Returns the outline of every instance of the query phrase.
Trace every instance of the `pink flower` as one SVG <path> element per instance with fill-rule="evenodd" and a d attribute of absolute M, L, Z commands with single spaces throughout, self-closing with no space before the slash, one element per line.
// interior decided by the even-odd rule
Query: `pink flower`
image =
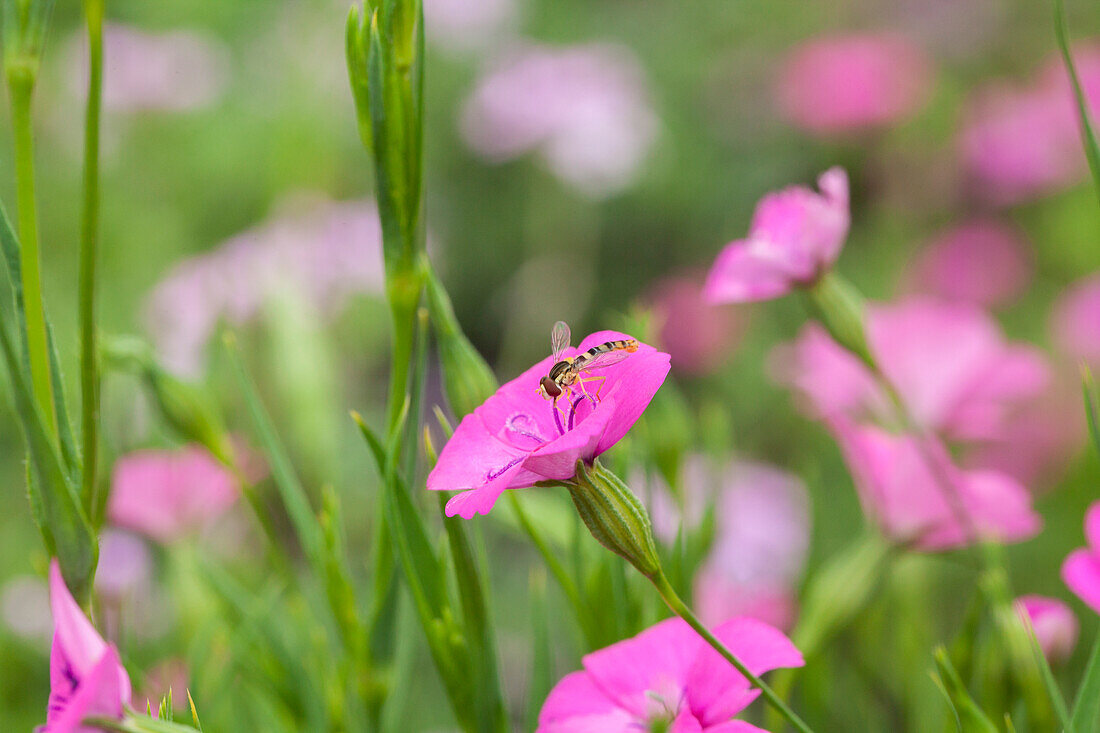
<path fill-rule="evenodd" d="M 1094 610 L 1100 613 L 1100 502 L 1095 502 L 1089 508 L 1085 516 L 1084 529 L 1088 547 L 1075 550 L 1064 561 L 1061 572 L 1064 582 L 1080 599 Z"/>
<path fill-rule="evenodd" d="M 95 577 L 95 589 L 111 600 L 120 601 L 141 589 L 147 588 L 152 579 L 153 560 L 148 547 L 142 539 L 127 532 L 108 529 L 101 532 L 99 557 Z"/>
<path fill-rule="evenodd" d="M 1030 622 L 1043 653 L 1052 664 L 1066 660 L 1071 655 L 1078 636 L 1078 622 L 1070 608 L 1063 602 L 1057 599 L 1036 595 L 1026 595 L 1017 599 L 1017 612 Z"/>
<path fill-rule="evenodd" d="M 764 464 L 741 462 L 733 465 L 726 473 L 718 507 L 716 534 L 712 549 L 695 578 L 694 593 L 700 618 L 710 626 L 735 616 L 748 616 L 780 628 L 789 628 L 794 616 L 794 587 L 802 571 L 809 546 L 809 503 L 806 489 L 798 478 L 775 467 Z"/>
<path fill-rule="evenodd" d="M 540 712 L 538 733 L 575 733 L 583 731 L 606 733 L 630 733 L 666 723 L 670 732 L 745 733 L 761 730 L 747 723 L 730 719 L 750 704 L 759 693 L 731 665 L 680 618 L 669 618 L 635 636 L 583 657 L 584 670 L 566 675 L 551 691 Z M 753 619 L 735 618 L 714 629 L 715 636 L 757 676 L 771 669 L 803 666 L 803 658 L 788 638 L 774 628 Z"/>
<path fill-rule="evenodd" d="M 747 314 L 727 308 L 718 308 L 704 300 L 698 277 L 679 275 L 662 279 L 655 284 L 649 298 L 656 323 L 659 329 L 657 338 L 659 346 L 669 353 L 679 373 L 704 374 L 712 372 L 723 364 L 736 346 L 747 324 Z"/>
<path fill-rule="evenodd" d="M 1100 273 L 1094 273 L 1070 286 L 1060 297 L 1054 307 L 1052 323 L 1055 339 L 1063 352 L 1075 360 L 1082 361 L 1095 366 L 1100 364 Z"/>
<path fill-rule="evenodd" d="M 529 487 L 540 481 L 568 479 L 574 477 L 577 460 L 592 461 L 621 439 L 643 412 L 669 371 L 669 355 L 644 344 L 619 363 L 594 370 L 591 375 L 606 377 L 604 383 L 590 388 L 599 391 L 599 399 L 575 395 L 571 403 L 563 398 L 553 402 L 538 394 L 539 382 L 554 363 L 549 356 L 506 384 L 462 421 L 441 452 L 437 464 L 427 478 L 428 490 L 462 491 L 447 502 L 446 514 L 470 518 L 476 513 L 487 514 L 505 489 Z M 601 331 L 586 337 L 577 349 L 567 348 L 563 356 L 575 356 L 603 342 L 630 338 L 617 332 Z"/>
<path fill-rule="evenodd" d="M 842 418 L 832 420 L 832 427 L 850 468 L 865 511 L 880 527 L 887 536 L 897 542 L 913 542 L 920 550 L 935 551 L 965 546 L 974 540 L 973 533 L 1003 542 L 1021 541 L 1038 533 L 1042 521 L 1031 507 L 1029 494 L 1018 482 L 1000 473 L 980 470 L 964 471 L 955 466 L 943 445 L 931 437 L 918 444 L 919 438 L 891 434 L 877 427 L 857 426 Z"/>
<path fill-rule="evenodd" d="M 784 63 L 778 83 L 777 96 L 781 112 L 793 124 L 815 134 L 823 135 L 884 125 L 898 121 L 912 114 L 927 100 L 932 80 L 931 65 L 921 49 L 903 37 L 887 34 L 848 35 L 818 38 L 797 47 Z"/>
<path fill-rule="evenodd" d="M 794 186 L 765 196 L 757 205 L 747 237 L 730 243 L 721 251 L 709 274 L 703 295 L 712 303 L 746 302 L 772 299 L 788 293 L 793 287 L 810 285 L 835 262 L 847 236 L 850 222 L 848 180 L 843 168 L 834 167 L 822 174 L 817 181 L 822 194 L 801 186 Z"/>
<path fill-rule="evenodd" d="M 943 232 L 923 249 L 907 272 L 907 280 L 919 291 L 939 296 L 947 300 L 967 302 L 986 307 L 1002 306 L 1012 302 L 1025 291 L 1032 277 L 1032 259 L 1026 244 L 1015 229 L 993 219 L 974 219 Z"/>
<path fill-rule="evenodd" d="M 1012 409 L 1043 392 L 1051 375 L 1046 361 L 1037 348 L 1007 343 L 997 323 L 980 309 L 961 303 L 949 304 L 918 297 L 894 305 L 874 305 L 867 308 L 867 327 L 870 350 L 886 376 L 898 390 L 919 425 L 954 440 L 985 441 L 999 439 L 1010 422 Z M 887 399 L 865 367 L 855 357 L 831 340 L 819 325 L 807 325 L 793 345 L 776 350 L 773 361 L 775 377 L 801 390 L 820 417 L 842 414 L 859 421 L 871 417 L 887 422 L 897 422 Z"/>
<path fill-rule="evenodd" d="M 116 461 L 108 507 L 108 517 L 116 525 L 142 533 L 162 543 L 169 543 L 199 529 L 222 514 L 237 500 L 239 493 L 238 484 L 232 473 L 201 447 L 193 445 L 180 450 L 148 450 L 131 453 Z"/>
<path fill-rule="evenodd" d="M 499 68 L 482 80 L 465 106 L 462 119 L 462 135 L 472 150 L 491 161 L 505 161 L 535 150 L 539 153 L 554 174 L 587 195 L 598 198 L 618 192 L 633 180 L 657 134 L 658 122 L 650 106 L 640 65 L 628 49 L 615 46 L 592 45 L 558 49 L 540 47 L 516 48 Z"/>
<path fill-rule="evenodd" d="M 42 733 L 95 733 L 92 729 L 81 724 L 86 717 L 97 716 L 122 719 L 125 706 L 130 704 L 131 684 L 128 675 L 120 663 L 118 652 L 101 638 L 70 594 L 62 578 L 58 563 L 55 559 L 50 566 L 50 599 L 54 625 L 54 634 L 50 664 L 51 689 L 47 712 L 47 721 Z"/>

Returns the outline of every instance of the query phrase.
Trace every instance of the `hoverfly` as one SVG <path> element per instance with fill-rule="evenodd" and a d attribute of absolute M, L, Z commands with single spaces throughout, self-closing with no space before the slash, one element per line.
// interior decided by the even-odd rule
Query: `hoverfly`
<path fill-rule="evenodd" d="M 547 399 L 557 400 L 564 392 L 571 392 L 574 386 L 579 387 L 586 397 L 595 400 L 585 388 L 585 382 L 600 381 L 600 389 L 606 376 L 587 376 L 589 370 L 605 367 L 619 362 L 638 350 L 639 342 L 635 339 L 609 341 L 591 348 L 584 353 L 573 357 L 562 357 L 564 351 L 569 347 L 571 337 L 569 325 L 559 320 L 552 329 L 552 352 L 554 363 L 547 375 L 540 378 L 538 391 Z"/>

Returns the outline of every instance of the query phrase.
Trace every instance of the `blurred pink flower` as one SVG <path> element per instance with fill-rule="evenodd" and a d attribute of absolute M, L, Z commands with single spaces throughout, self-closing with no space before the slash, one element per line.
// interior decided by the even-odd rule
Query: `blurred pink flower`
<path fill-rule="evenodd" d="M 446 48 L 458 51 L 475 49 L 486 45 L 495 39 L 499 40 L 507 28 L 513 24 L 517 13 L 516 0 L 424 0 L 423 5 L 426 32 L 431 40 Z"/>
<path fill-rule="evenodd" d="M 462 134 L 471 149 L 490 161 L 505 161 L 536 150 L 556 176 L 591 197 L 604 197 L 625 188 L 634 178 L 656 137 L 659 124 L 648 100 L 643 72 L 635 57 L 625 48 L 606 45 L 589 45 L 557 49 L 537 46 L 515 49 L 496 70 L 482 80 L 464 107 L 461 124 Z"/>
<path fill-rule="evenodd" d="M 105 109 L 123 112 L 162 111 L 180 112 L 200 108 L 215 102 L 224 92 L 230 65 L 228 52 L 217 39 L 192 31 L 178 31 L 156 34 L 119 24 L 109 23 L 104 26 L 104 63 L 103 104 Z M 82 32 L 70 42 L 68 53 L 71 85 L 74 94 L 85 96 L 87 89 L 87 42 Z"/>
<path fill-rule="evenodd" d="M 125 531 L 106 529 L 100 534 L 100 549 L 95 578 L 95 587 L 98 592 L 113 599 L 120 600 L 148 586 L 152 578 L 153 561 L 149 548 L 142 539 Z"/>
<path fill-rule="evenodd" d="M 734 240 L 722 250 L 711 269 L 704 290 L 704 295 L 710 303 L 744 302 L 773 299 L 788 293 L 795 287 L 810 285 L 835 262 L 846 239 L 850 223 L 848 178 L 843 168 L 835 167 L 823 172 L 818 181 L 820 194 L 802 186 L 794 186 L 768 194 L 758 202 L 746 239 Z"/>
<path fill-rule="evenodd" d="M 50 599 L 54 628 L 50 665 L 51 690 L 47 710 L 47 721 L 42 733 L 94 733 L 93 729 L 82 725 L 84 718 L 94 716 L 122 719 L 125 705 L 129 705 L 131 696 L 131 680 L 120 662 L 117 650 L 102 639 L 70 594 L 62 578 L 58 563 L 55 559 L 50 566 Z"/>
<path fill-rule="evenodd" d="M 658 472 L 648 473 L 636 471 L 629 476 L 628 485 L 635 489 L 644 498 L 649 510 L 655 537 L 670 546 L 681 531 L 688 533 L 698 528 L 703 519 L 709 505 L 717 493 L 718 481 L 710 461 L 706 456 L 699 454 L 689 454 L 683 461 L 679 485 L 684 495 L 678 498 Z"/>
<path fill-rule="evenodd" d="M 906 271 L 905 278 L 912 289 L 954 301 L 962 301 L 985 307 L 1003 306 L 1012 302 L 1026 290 L 1032 277 L 1032 259 L 1027 244 L 1015 229 L 994 219 L 974 219 L 944 231 L 925 247 Z"/>
<path fill-rule="evenodd" d="M 818 37 L 796 47 L 783 63 L 776 92 L 780 111 L 791 123 L 812 133 L 824 135 L 879 126 L 899 121 L 917 111 L 928 99 L 932 81 L 931 64 L 922 49 L 902 36 L 888 33 Z"/>
<path fill-rule="evenodd" d="M 1022 541 L 1038 533 L 1042 520 L 1032 509 L 1029 494 L 1017 481 L 1001 473 L 978 470 L 964 471 L 955 466 L 943 445 L 933 438 L 924 439 L 892 434 L 877 427 L 857 426 L 841 417 L 829 421 L 851 471 L 865 511 L 889 538 L 897 542 L 913 542 L 919 550 L 936 551 L 964 546 L 976 539 L 972 534 L 1005 542 Z"/>
<path fill-rule="evenodd" d="M 179 450 L 147 450 L 131 453 L 119 459 L 115 465 L 107 513 L 110 521 L 116 525 L 142 533 L 161 543 L 170 543 L 198 530 L 223 513 L 237 500 L 239 493 L 238 483 L 231 472 L 200 446 L 193 445 Z"/>
<path fill-rule="evenodd" d="M 594 406 L 583 396 L 574 396 L 572 404 L 560 406 L 538 394 L 539 383 L 553 365 L 553 357 L 548 357 L 498 389 L 496 393 L 462 421 L 442 451 L 426 482 L 429 490 L 462 491 L 448 500 L 446 514 L 471 518 L 476 514 L 488 514 L 503 490 L 533 486 L 538 481 L 572 479 L 578 459 L 590 462 L 617 443 L 639 418 L 669 372 L 669 356 L 643 343 L 638 350 L 619 363 L 592 371 L 593 376 L 606 376 Z M 598 344 L 631 337 L 616 332 L 600 331 L 585 338 L 578 347 L 565 350 L 563 357 L 575 356 Z"/>
<path fill-rule="evenodd" d="M 729 720 L 752 702 L 760 693 L 679 617 L 664 620 L 636 636 L 584 656 L 584 670 L 565 675 L 551 691 L 540 712 L 537 733 L 575 733 L 582 731 L 606 733 L 629 733 L 640 730 L 667 729 L 672 733 L 705 732 L 712 733 L 750 733 L 761 729 L 742 721 Z M 715 628 L 714 635 L 756 675 L 778 668 L 803 666 L 803 658 L 791 641 L 778 630 L 754 619 L 734 618 Z"/>
<path fill-rule="evenodd" d="M 999 439 L 1010 422 L 1013 407 L 1044 392 L 1051 374 L 1044 356 L 1034 347 L 1007 343 L 997 323 L 980 309 L 961 303 L 945 303 L 918 297 L 895 304 L 868 306 L 867 315 L 868 340 L 872 354 L 921 426 L 954 440 L 982 441 Z M 773 372 L 779 380 L 800 390 L 820 418 L 841 414 L 857 420 L 875 418 L 885 422 L 896 422 L 888 401 L 866 368 L 851 354 L 831 340 L 817 324 L 806 325 L 794 344 L 779 348 L 773 355 Z"/>
<path fill-rule="evenodd" d="M 157 713 L 161 700 L 171 691 L 173 695 L 173 704 L 176 710 L 186 710 L 189 671 L 186 661 L 179 658 L 169 658 L 158 663 L 147 672 L 143 681 L 141 691 L 134 696 L 137 701 L 145 700 L 148 706 L 153 712 L 153 717 L 157 717 Z M 137 706 L 140 711 L 146 709 L 145 703 Z"/>
<path fill-rule="evenodd" d="M 654 284 L 648 297 L 658 329 L 657 340 L 659 347 L 670 354 L 678 373 L 693 374 L 708 374 L 721 366 L 736 347 L 747 324 L 747 312 L 715 307 L 703 298 L 701 278 L 687 275 L 678 275 L 665 278 Z"/>
<path fill-rule="evenodd" d="M 1100 502 L 1095 502 L 1089 508 L 1085 516 L 1084 531 L 1087 547 L 1072 551 L 1062 565 L 1061 574 L 1066 585 L 1086 604 L 1100 614 Z"/>
<path fill-rule="evenodd" d="M 1017 599 L 1017 612 L 1030 622 L 1043 653 L 1052 664 L 1064 661 L 1070 657 L 1077 640 L 1079 628 L 1077 619 L 1067 604 L 1058 599 L 1035 595 L 1026 595 Z"/>
<path fill-rule="evenodd" d="M 380 225 L 375 204 L 369 201 L 340 203 L 323 201 L 307 204 L 308 209 L 282 215 L 229 239 L 214 251 L 179 263 L 156 287 L 147 302 L 147 325 L 163 363 L 174 371 L 193 376 L 202 371 L 206 344 L 222 319 L 239 326 L 256 318 L 269 298 L 288 290 L 305 299 L 307 304 L 326 312 L 337 310 L 352 294 L 383 292 L 383 272 Z"/>
<path fill-rule="evenodd" d="M 1095 273 L 1074 283 L 1060 296 L 1053 309 L 1052 328 L 1057 344 L 1064 353 L 1076 361 L 1082 361 L 1093 366 L 1100 366 L 1100 273 Z"/>
<path fill-rule="evenodd" d="M 16 636 L 31 641 L 49 638 L 52 631 L 50 615 L 49 595 L 46 584 L 39 577 L 24 575 L 9 578 L 0 589 L 0 615 L 7 630 Z"/>
<path fill-rule="evenodd" d="M 723 491 L 719 499 L 714 546 L 695 578 L 694 591 L 699 616 L 707 625 L 716 625 L 722 620 L 737 616 L 748 616 L 780 628 L 789 628 L 793 621 L 795 608 L 794 591 L 809 549 L 810 529 L 809 500 L 805 487 L 798 478 L 778 468 L 764 464 L 738 462 L 725 473 Z"/>

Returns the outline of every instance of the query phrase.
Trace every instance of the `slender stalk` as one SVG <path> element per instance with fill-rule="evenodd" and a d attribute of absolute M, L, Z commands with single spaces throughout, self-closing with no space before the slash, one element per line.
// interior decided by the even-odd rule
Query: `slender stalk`
<path fill-rule="evenodd" d="M 17 190 L 18 225 L 20 238 L 27 338 L 33 391 L 37 402 L 45 417 L 52 436 L 57 437 L 57 423 L 54 409 L 47 335 L 41 284 L 37 206 L 35 193 L 34 148 L 31 109 L 35 79 L 32 69 L 17 66 L 8 70 L 8 78 L 15 152 L 15 167 Z"/>
<path fill-rule="evenodd" d="M 85 127 L 85 139 L 79 270 L 79 310 L 81 349 L 80 360 L 82 407 L 81 414 L 83 453 L 82 497 L 89 512 L 96 506 L 99 394 L 95 315 L 95 280 L 99 214 L 99 153 L 103 66 L 103 30 L 104 0 L 84 0 L 84 9 L 88 28 L 89 50 L 89 80 Z"/>
<path fill-rule="evenodd" d="M 689 607 L 685 604 L 672 587 L 663 572 L 659 571 L 651 580 L 669 607 L 686 622 L 706 641 L 728 661 L 749 681 L 752 686 L 760 690 L 764 698 L 789 722 L 801 733 L 813 733 L 808 725 L 761 679 L 750 671 L 735 655 L 702 624 Z"/>

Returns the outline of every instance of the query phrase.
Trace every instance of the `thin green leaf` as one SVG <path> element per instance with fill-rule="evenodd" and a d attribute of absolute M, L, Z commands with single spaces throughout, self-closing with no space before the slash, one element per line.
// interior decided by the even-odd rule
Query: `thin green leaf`
<path fill-rule="evenodd" d="M 1094 730 L 1097 720 L 1100 715 L 1100 633 L 1098 633 L 1089 658 L 1083 678 L 1077 691 L 1073 708 L 1070 719 L 1069 730 L 1078 733 L 1090 733 Z"/>
<path fill-rule="evenodd" d="M 187 692 L 187 697 L 190 711 L 195 728 L 202 733 L 203 729 L 197 711 L 196 706 L 190 691 L 189 689 Z"/>
<path fill-rule="evenodd" d="M 1100 197 L 1100 148 L 1090 118 L 1087 99 L 1084 94 L 1071 52 L 1064 6 L 1064 0 L 1054 0 L 1055 28 L 1057 43 L 1070 78 L 1075 98 L 1079 120 L 1083 147 L 1094 182 L 1098 197 Z"/>
<path fill-rule="evenodd" d="M 997 728 L 972 698 L 952 664 L 944 648 L 939 646 L 933 654 L 939 674 L 941 688 L 947 696 L 954 712 L 961 733 L 999 733 Z"/>
<path fill-rule="evenodd" d="M 6 263 L 10 286 L 12 290 L 15 307 L 16 322 L 19 331 L 20 357 L 20 362 L 26 373 L 26 381 L 30 382 L 30 369 L 27 340 L 25 313 L 25 305 L 22 278 L 21 249 L 9 219 L 2 205 L 0 205 L 0 246 Z"/>
<path fill-rule="evenodd" d="M 1066 703 L 1046 657 L 1039 643 L 1029 616 L 1024 612 L 1019 615 L 1027 631 L 1031 643 L 1032 653 L 1041 675 L 1043 683 L 1062 728 L 1067 731 L 1075 730 L 1071 725 Z"/>
<path fill-rule="evenodd" d="M 59 358 L 54 337 L 52 325 L 47 317 L 46 322 L 52 383 L 53 387 L 55 415 L 59 432 L 59 442 L 61 454 L 66 469 L 73 478 L 74 484 L 79 484 L 82 479 L 82 460 L 76 444 L 69 417 L 65 398 Z M 85 512 L 91 516 L 91 496 L 83 497 Z"/>
<path fill-rule="evenodd" d="M 1082 378 L 1082 387 L 1088 430 L 1098 456 L 1100 456 L 1100 415 L 1097 403 L 1095 383 L 1090 369 L 1083 364 L 1081 368 Z"/>
<path fill-rule="evenodd" d="M 537 728 L 539 710 L 553 684 L 552 673 L 553 657 L 550 644 L 549 615 L 545 571 L 532 571 L 529 579 L 532 634 L 532 665 L 528 695 L 528 707 L 525 721 L 527 730 L 532 731 Z"/>

